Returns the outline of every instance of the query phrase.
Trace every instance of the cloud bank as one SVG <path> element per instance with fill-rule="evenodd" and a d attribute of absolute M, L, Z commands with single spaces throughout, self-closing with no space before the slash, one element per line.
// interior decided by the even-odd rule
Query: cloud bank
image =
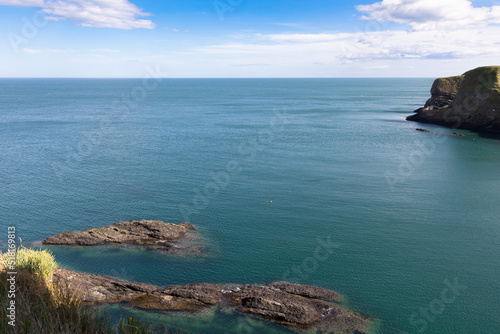
<path fill-rule="evenodd" d="M 445 28 L 455 28 L 485 26 L 489 24 L 500 24 L 500 6 L 484 7 L 474 7 L 470 1 L 465 0 L 384 0 L 383 1 L 368 5 L 360 5 L 356 6 L 357 11 L 367 14 L 361 17 L 366 20 L 387 21 L 408 24 L 415 30 L 427 30 Z"/>
<path fill-rule="evenodd" d="M 497 37 L 500 33 L 500 27 L 490 27 L 486 29 L 469 29 L 465 28 L 446 32 L 425 30 L 409 32 L 404 30 L 351 33 L 291 34 L 259 34 L 244 36 L 239 36 L 237 40 L 227 44 L 212 45 L 199 50 L 200 54 L 225 56 L 229 55 L 238 61 L 252 63 L 257 59 L 277 59 L 281 62 L 291 59 L 303 59 L 309 63 L 314 62 L 335 64 L 368 63 L 376 61 L 387 62 L 406 60 L 430 60 L 451 61 L 477 59 L 488 59 L 493 55 L 500 54 L 500 42 Z"/>

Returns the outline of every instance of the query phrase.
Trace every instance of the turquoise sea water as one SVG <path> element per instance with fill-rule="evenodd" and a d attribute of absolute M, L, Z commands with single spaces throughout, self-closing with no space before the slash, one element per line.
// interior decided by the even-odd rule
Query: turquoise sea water
<path fill-rule="evenodd" d="M 69 230 L 80 230 L 132 219 L 157 219 L 178 223 L 189 219 L 209 241 L 210 254 L 192 258 L 110 247 L 90 248 L 50 247 L 63 267 L 160 285 L 202 282 L 225 283 L 263 283 L 286 278 L 343 292 L 350 307 L 379 321 L 379 333 L 500 333 L 500 220 L 500 153 L 500 138 L 463 131 L 468 137 L 441 136 L 414 131 L 419 127 L 446 134 L 455 130 L 404 121 L 406 116 L 426 101 L 433 79 L 191 79 L 163 80 L 157 85 L 143 86 L 143 80 L 0 79 L 0 205 L 5 246 L 8 225 L 15 225 L 24 244 L 39 242 L 50 235 Z M 177 322 L 187 322 L 195 333 L 289 333 L 286 329 L 215 309 L 195 318 L 177 314 Z M 172 321 L 161 314 L 131 311 L 114 305 L 107 310 L 114 314 L 133 314 L 155 322 Z M 314 250 L 322 243 L 331 243 L 331 254 L 325 259 L 315 259 Z"/>

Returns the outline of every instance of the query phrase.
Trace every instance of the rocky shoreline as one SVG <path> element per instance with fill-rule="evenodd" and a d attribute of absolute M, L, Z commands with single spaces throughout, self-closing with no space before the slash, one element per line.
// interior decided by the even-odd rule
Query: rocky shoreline
<path fill-rule="evenodd" d="M 407 120 L 441 125 L 457 129 L 466 129 L 480 131 L 500 133 L 500 66 L 488 66 L 474 69 L 461 75 L 436 79 L 433 84 L 431 90 L 431 97 L 422 108 L 415 110 L 415 114 L 407 117 Z"/>
<path fill-rule="evenodd" d="M 72 296 L 78 295 L 86 305 L 110 304 L 119 303 L 126 306 L 145 310 L 194 312 L 213 307 L 219 307 L 278 323 L 294 329 L 315 329 L 317 333 L 335 333 L 358 334 L 368 333 L 372 322 L 369 318 L 349 310 L 343 305 L 344 299 L 342 295 L 334 291 L 318 287 L 284 282 L 273 282 L 265 286 L 248 284 L 223 284 L 197 283 L 181 286 L 169 286 L 162 288 L 149 284 L 133 283 L 106 276 L 77 272 L 59 267 L 54 273 L 52 279 L 56 287 Z M 69 245 L 92 246 L 111 244 L 124 244 L 158 249 L 169 252 L 181 250 L 183 240 L 190 238 L 195 227 L 189 223 L 174 224 L 156 220 L 132 220 L 98 228 L 87 229 L 79 232 L 69 231 L 48 237 L 42 243 L 46 245 Z"/>
<path fill-rule="evenodd" d="M 163 251 L 172 252 L 189 252 L 198 253 L 202 252 L 201 245 L 182 241 L 200 239 L 200 237 L 190 232 L 196 229 L 192 224 L 184 222 L 179 224 L 167 223 L 157 220 L 143 220 L 145 219 L 120 222 L 107 226 L 96 228 L 87 229 L 79 232 L 72 231 L 68 231 L 51 236 L 41 242 L 45 245 L 68 245 L 91 246 L 111 244 L 123 244 L 148 247 Z"/>
<path fill-rule="evenodd" d="M 341 305 L 344 301 L 343 296 L 336 292 L 318 287 L 285 282 L 274 282 L 265 286 L 242 284 L 231 284 L 221 285 L 205 283 L 198 283 L 181 286 L 169 286 L 162 288 L 150 284 L 132 283 L 106 276 L 78 272 L 62 268 L 58 268 L 53 275 L 53 282 L 59 288 L 73 295 L 79 295 L 87 305 L 122 303 L 126 306 L 147 310 L 166 311 L 198 311 L 211 307 L 220 307 L 281 324 L 293 329 L 316 329 L 318 333 L 336 333 L 357 334 L 368 333 L 371 325 L 370 319 L 347 309 Z"/>

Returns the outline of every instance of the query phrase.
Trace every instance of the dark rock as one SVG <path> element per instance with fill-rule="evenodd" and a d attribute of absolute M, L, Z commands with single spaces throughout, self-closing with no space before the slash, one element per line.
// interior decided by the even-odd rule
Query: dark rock
<path fill-rule="evenodd" d="M 222 293 L 222 289 L 220 286 L 211 284 L 203 283 L 198 283 L 182 286 L 170 286 L 163 290 L 162 293 L 173 296 L 191 299 L 197 300 L 205 304 L 212 305 L 216 305 L 219 301 L 221 297 Z"/>
<path fill-rule="evenodd" d="M 341 301 L 341 296 L 333 291 L 315 287 L 284 282 L 278 282 L 266 287 L 252 285 L 237 287 L 232 287 L 230 291 L 225 291 L 224 296 L 229 305 L 237 306 L 237 311 L 262 317 L 288 326 L 306 329 L 313 328 L 327 330 L 326 333 L 368 333 L 370 325 L 369 319 L 346 309 L 340 306 L 316 299 L 312 296 L 323 298 L 330 298 Z"/>
<path fill-rule="evenodd" d="M 172 287 L 162 290 L 153 285 L 137 283 L 132 283 L 106 276 L 78 272 L 62 268 L 58 268 L 53 275 L 53 281 L 57 287 L 66 292 L 71 296 L 78 295 L 86 304 L 109 303 L 126 303 L 126 305 L 144 309 L 167 310 L 190 311 L 197 310 L 204 307 L 216 305 L 219 302 L 221 294 L 221 287 L 216 285 L 203 283 L 177 287 Z"/>
<path fill-rule="evenodd" d="M 270 287 L 278 289 L 285 292 L 305 297 L 324 300 L 328 301 L 332 301 L 341 303 L 345 300 L 342 295 L 334 291 L 314 286 L 307 285 L 297 284 L 286 282 L 274 282 L 270 284 Z"/>
<path fill-rule="evenodd" d="M 68 292 L 71 296 L 78 295 L 87 303 L 114 303 L 132 300 L 138 297 L 152 293 L 158 290 L 156 286 L 145 284 L 127 282 L 105 276 L 78 272 L 61 268 L 58 268 L 53 275 L 53 282 L 61 289 Z"/>
<path fill-rule="evenodd" d="M 480 67 L 467 72 L 460 76 L 445 78 L 440 78 L 435 81 L 431 91 L 432 97 L 427 102 L 424 107 L 416 110 L 416 114 L 407 117 L 408 120 L 426 123 L 432 123 L 450 127 L 492 132 L 500 132 L 500 66 L 489 66 L 487 67 Z"/>
<path fill-rule="evenodd" d="M 174 242 L 186 237 L 188 231 L 196 228 L 190 223 L 171 224 L 156 220 L 130 220 L 132 221 L 119 222 L 112 225 L 84 230 L 79 232 L 69 231 L 58 234 L 47 238 L 42 243 L 48 245 L 74 245 L 91 246 L 105 244 L 131 244 L 145 246 L 155 246 L 163 249 L 167 251 L 176 251 L 177 248 Z"/>
<path fill-rule="evenodd" d="M 128 303 L 129 306 L 145 309 L 155 310 L 196 311 L 207 307 L 217 305 L 220 300 L 222 292 L 222 288 L 218 285 L 203 283 L 197 283 L 184 286 L 171 286 L 163 290 L 137 298 Z"/>
<path fill-rule="evenodd" d="M 428 130 L 419 128 L 417 128 L 416 131 L 418 131 L 426 133 L 442 135 L 451 136 L 467 136 L 467 135 L 459 133 L 454 133 L 456 132 L 451 133 L 441 132 L 432 132 Z"/>
<path fill-rule="evenodd" d="M 342 296 L 334 291 L 312 286 L 295 284 L 286 282 L 276 282 L 267 286 L 245 285 L 227 285 L 223 287 L 214 284 L 200 283 L 181 286 L 169 286 L 163 289 L 147 284 L 132 283 L 105 276 L 77 272 L 65 269 L 58 268 L 53 276 L 54 285 L 71 296 L 78 295 L 86 304 L 109 303 L 123 303 L 127 306 L 150 310 L 179 311 L 196 311 L 210 307 L 216 307 L 220 304 L 240 312 L 270 320 L 293 328 L 310 329 L 316 329 L 318 333 L 339 333 L 360 334 L 369 332 L 370 319 L 355 313 L 336 304 L 331 304 L 320 299 L 338 301 L 342 300 Z"/>
<path fill-rule="evenodd" d="M 431 98 L 426 102 L 425 107 L 429 107 L 440 108 L 447 106 L 452 102 L 458 92 L 463 80 L 464 75 L 459 75 L 461 76 L 456 76 L 444 78 L 439 78 L 435 80 L 431 89 Z"/>
<path fill-rule="evenodd" d="M 334 333 L 351 334 L 362 334 L 371 333 L 370 326 L 370 319 L 359 314 L 355 314 L 351 311 L 340 307 L 333 307 L 327 310 L 320 323 L 316 325 L 317 333 L 320 334 L 330 334 Z"/>
<path fill-rule="evenodd" d="M 321 310 L 309 303 L 291 298 L 285 298 L 282 296 L 273 296 L 276 298 L 250 297 L 242 298 L 242 304 L 239 311 L 260 315 L 274 320 L 280 322 L 282 321 L 291 325 L 312 325 L 320 319 L 322 315 Z"/>
<path fill-rule="evenodd" d="M 130 301 L 125 304 L 127 306 L 146 310 L 181 311 L 198 311 L 212 305 L 208 305 L 193 299 L 180 298 L 169 295 L 159 293 L 155 293 L 151 295 L 145 295 L 134 299 Z"/>

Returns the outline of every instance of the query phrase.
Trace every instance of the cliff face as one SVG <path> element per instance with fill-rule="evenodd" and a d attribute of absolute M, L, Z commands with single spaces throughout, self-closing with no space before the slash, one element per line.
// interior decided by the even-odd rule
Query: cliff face
<path fill-rule="evenodd" d="M 462 74 L 464 75 L 436 79 L 431 90 L 432 97 L 426 103 L 424 107 L 416 110 L 416 114 L 408 117 L 407 120 L 444 125 L 449 127 L 494 132 L 500 132 L 500 66 L 490 66 L 486 67 L 480 67 Z"/>

